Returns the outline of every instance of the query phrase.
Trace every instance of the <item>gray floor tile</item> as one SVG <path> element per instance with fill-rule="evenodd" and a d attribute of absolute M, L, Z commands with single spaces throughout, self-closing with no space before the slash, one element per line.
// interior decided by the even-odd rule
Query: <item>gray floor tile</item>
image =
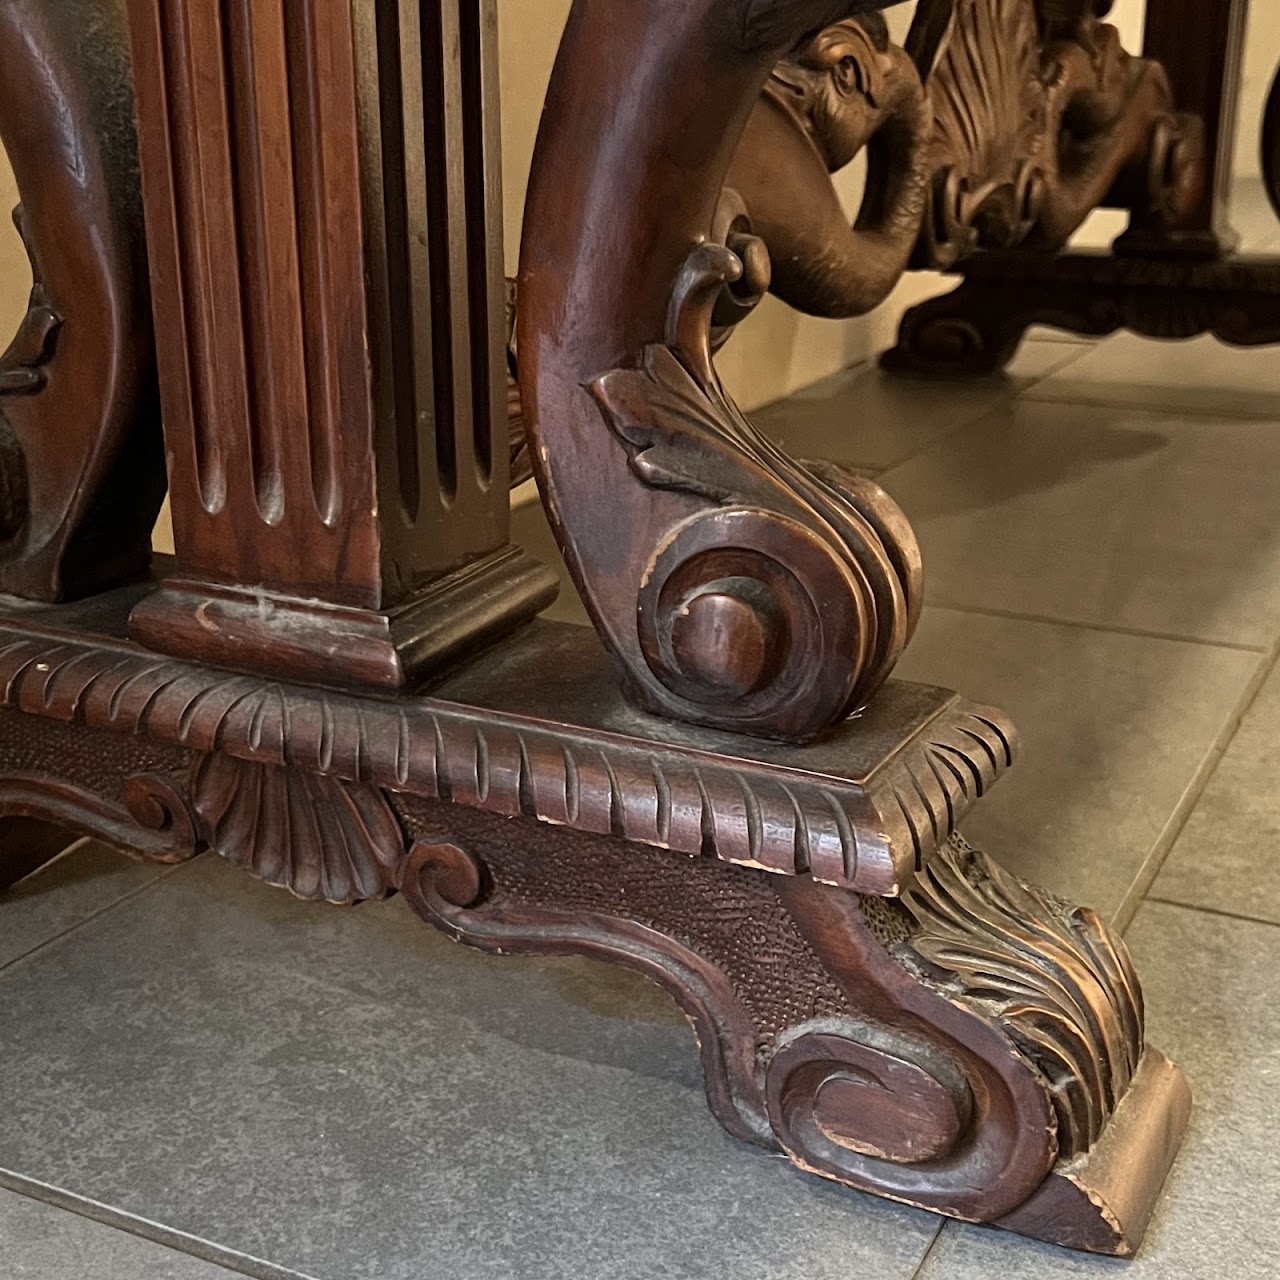
<path fill-rule="evenodd" d="M 1252 349 L 1229 347 L 1207 335 L 1187 341 L 1158 341 L 1123 332 L 1093 346 L 1068 365 L 1033 384 L 1024 394 L 1030 399 L 1132 406 L 1176 414 L 1187 413 L 1280 420 L 1280 351 L 1272 346 Z"/>
<path fill-rule="evenodd" d="M 1280 672 L 1273 672 L 1247 715 L 1181 833 L 1150 893 L 1160 898 L 1280 923 Z"/>
<path fill-rule="evenodd" d="M 1262 659 L 1251 653 L 1047 623 L 1007 619 L 940 609 L 926 609 L 921 629 L 896 673 L 901 677 L 952 688 L 1008 711 L 1021 733 L 1022 751 L 1016 766 L 964 822 L 964 833 L 1017 873 L 1108 914 L 1116 913 L 1187 789 L 1228 730 L 1232 710 L 1253 681 Z"/>
<path fill-rule="evenodd" d="M 163 869 L 138 863 L 101 844 L 90 842 L 81 845 L 36 874 L 26 878 L 0 897 L 0 968 L 77 925 L 163 875 Z"/>
<path fill-rule="evenodd" d="M 209 858 L 160 883 L 0 978 L 0 1165 L 244 1252 L 330 1280 L 421 1280 L 425 1277 L 812 1277 L 911 1277 L 935 1232 L 932 1217 L 823 1184 L 723 1134 L 707 1112 L 692 1037 L 671 1001 L 640 979 L 582 961 L 506 961 L 467 953 L 414 919 L 401 899 L 348 911 L 303 905 Z"/>
<path fill-rule="evenodd" d="M 893 466 L 1029 388 L 1055 370 L 1068 367 L 1088 351 L 1078 345 L 1055 342 L 1030 341 L 1024 344 L 1006 376 L 950 382 L 885 375 L 874 363 L 846 370 L 752 414 L 752 420 L 796 457 L 833 458 L 873 470 Z"/>
<path fill-rule="evenodd" d="M 1245 696 L 1264 659 L 1262 654 L 1075 626 L 931 607 L 896 673 L 902 678 L 953 687 L 972 699 L 1000 706 L 1012 715 L 1024 739 L 1021 761 L 966 822 L 966 833 L 1024 876 L 1108 913 L 1117 911 L 1190 785 L 1229 732 L 1233 710 Z M 551 564 L 555 543 L 539 507 L 516 512 L 516 535 L 520 543 Z M 586 615 L 565 574 L 561 598 L 551 613 L 561 621 L 586 623 Z"/>
<path fill-rule="evenodd" d="M 0 1191 L 0 1273 L 8 1280 L 231 1280 L 235 1273 L 75 1214 L 5 1191 Z"/>
<path fill-rule="evenodd" d="M 933 603 L 994 610 L 1266 648 L 1280 629 L 1280 517 L 1274 477 L 1280 473 L 1280 422 L 1165 417 L 1124 409 L 1019 402 L 999 411 L 880 478 L 911 518 L 923 548 L 929 596 Z"/>
<path fill-rule="evenodd" d="M 1280 972 L 1280 929 L 1157 904 L 1146 905 L 1129 936 L 1147 989 L 1150 1036 L 1187 1071 L 1196 1098 L 1190 1129 L 1139 1257 L 1131 1263 L 1071 1254 L 984 1229 L 948 1224 L 922 1269 L 919 1280 L 989 1280 L 990 1276 L 1053 1280 L 1104 1278 L 1135 1280 L 1273 1280 L 1280 1271 L 1280 1166 L 1275 1159 L 1276 1081 L 1280 1076 L 1280 1007 L 1271 975 Z"/>

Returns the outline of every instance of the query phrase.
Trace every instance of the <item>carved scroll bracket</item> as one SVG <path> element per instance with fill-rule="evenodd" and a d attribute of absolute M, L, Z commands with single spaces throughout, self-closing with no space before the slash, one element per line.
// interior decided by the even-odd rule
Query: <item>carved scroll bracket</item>
<path fill-rule="evenodd" d="M 1070 1246 L 1123 1255 L 1137 1246 L 1187 1114 L 1187 1089 L 1175 1069 L 1145 1044 L 1140 990 L 1123 944 L 1099 918 L 1020 881 L 959 839 L 952 839 L 897 903 L 871 899 L 801 880 L 655 857 L 639 867 L 620 842 L 506 826 L 478 813 L 460 820 L 437 805 L 406 801 L 402 812 L 414 838 L 398 887 L 421 916 L 459 941 L 495 953 L 583 954 L 638 970 L 666 987 L 697 1030 L 711 1109 L 731 1134 L 786 1154 L 798 1167 L 853 1187 L 964 1219 L 994 1223 Z M 1115 1181 L 1116 1155 L 1129 1162 L 1127 1180 Z"/>
<path fill-rule="evenodd" d="M 910 635 L 921 591 L 919 553 L 904 517 L 881 490 L 835 470 L 819 475 L 790 460 L 753 430 L 721 386 L 710 361 L 714 327 L 724 319 L 726 290 L 750 297 L 764 271 L 762 247 L 739 229 L 738 253 L 710 241 L 726 173 L 749 109 L 782 52 L 850 7 L 823 0 L 783 3 L 580 3 L 573 10 L 547 104 L 530 190 L 520 281 L 521 384 L 544 499 L 578 587 L 635 700 L 663 715 L 720 728 L 791 740 L 809 739 L 861 707 L 890 672 Z M 641 48 L 645 58 L 602 56 L 602 51 Z"/>

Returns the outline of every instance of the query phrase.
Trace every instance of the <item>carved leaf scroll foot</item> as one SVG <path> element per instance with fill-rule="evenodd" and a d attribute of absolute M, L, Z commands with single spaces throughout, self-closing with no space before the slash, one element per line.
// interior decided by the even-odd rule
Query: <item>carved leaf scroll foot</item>
<path fill-rule="evenodd" d="M 1130 1129 L 1112 1131 L 1108 1122 L 1118 1106 L 1155 1111 L 1141 1119 L 1151 1133 L 1177 1131 L 1185 1116 L 1172 1076 L 1151 1094 L 1139 986 L 1123 944 L 1098 917 L 1023 883 L 956 837 L 898 900 L 871 898 L 797 879 L 662 854 L 639 857 L 627 844 L 406 800 L 401 811 L 414 838 L 399 885 L 419 914 L 465 944 L 498 953 L 584 954 L 639 970 L 666 986 L 695 1024 L 712 1111 L 733 1135 L 785 1153 L 801 1168 L 858 1189 L 968 1220 L 987 1222 L 1102 1252 L 1127 1252 L 1146 1221 L 1139 1211 L 1117 1230 L 1088 1195 L 1090 1154 L 1103 1143 L 1124 1144 Z M 1167 1166 L 1152 1154 L 1137 1195 L 1147 1213 Z M 1068 1164 L 1076 1183 L 1061 1181 Z"/>
<path fill-rule="evenodd" d="M 704 244 L 692 251 L 675 289 L 665 343 L 648 346 L 640 369 L 619 369 L 598 377 L 590 387 L 607 422 L 627 451 L 632 473 L 647 489 L 692 495 L 702 506 L 673 528 L 649 559 L 639 580 L 636 623 L 643 663 L 630 665 L 627 674 L 637 698 L 660 713 L 711 726 L 786 739 L 805 739 L 858 710 L 889 677 L 918 620 L 921 585 L 920 555 L 909 523 L 884 491 L 836 468 L 807 467 L 789 458 L 750 425 L 723 388 L 712 364 L 711 343 L 717 306 L 744 277 L 759 242 L 744 235 L 737 241 L 743 257 L 722 245 Z"/>

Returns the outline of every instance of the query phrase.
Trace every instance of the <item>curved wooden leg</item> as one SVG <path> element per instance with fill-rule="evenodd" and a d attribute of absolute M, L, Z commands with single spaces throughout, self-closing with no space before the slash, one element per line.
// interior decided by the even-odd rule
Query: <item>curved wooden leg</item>
<path fill-rule="evenodd" d="M 401 811 L 414 840 L 400 880 L 402 890 L 420 915 L 468 945 L 495 952 L 583 953 L 638 969 L 667 987 L 690 1017 L 700 1045 L 711 1109 L 734 1136 L 784 1152 L 800 1168 L 862 1190 L 967 1220 L 1001 1225 L 1070 1247 L 1123 1255 L 1136 1248 L 1187 1118 L 1190 1098 L 1180 1074 L 1144 1042 L 1141 992 L 1123 944 L 1098 917 L 1017 880 L 955 837 L 897 900 L 868 897 L 815 882 L 637 849 L 621 842 L 407 800 Z"/>
<path fill-rule="evenodd" d="M 0 893 L 5 892 L 19 881 L 55 859 L 80 837 L 73 833 L 43 821 L 21 817 L 0 817 Z"/>
<path fill-rule="evenodd" d="M 521 389 L 542 497 L 588 611 L 637 702 L 660 715 L 771 738 L 808 740 L 862 708 L 887 678 L 909 638 L 919 605 L 920 555 L 903 515 L 881 490 L 832 484 L 784 455 L 747 422 L 717 378 L 711 356 L 717 340 L 763 293 L 770 275 L 769 254 L 747 225 L 721 217 L 723 185 L 749 112 L 776 63 L 804 37 L 849 12 L 842 0 L 687 0 L 576 0 L 542 118 L 524 225 L 518 322 Z"/>

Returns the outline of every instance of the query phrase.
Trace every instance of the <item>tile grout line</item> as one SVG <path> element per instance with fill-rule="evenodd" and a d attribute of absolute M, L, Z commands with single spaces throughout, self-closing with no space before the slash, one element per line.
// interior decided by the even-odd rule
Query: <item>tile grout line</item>
<path fill-rule="evenodd" d="M 314 1276 L 275 1264 L 199 1237 L 0 1167 L 0 1189 L 98 1223 L 255 1280 L 319 1280 Z"/>
<path fill-rule="evenodd" d="M 1161 832 L 1145 857 L 1112 920 L 1113 925 L 1123 935 L 1131 924 L 1174 846 L 1219 767 L 1224 756 L 1237 735 L 1242 722 L 1255 703 L 1268 679 L 1280 663 L 1280 642 L 1278 640 L 1257 668 L 1183 793 Z"/>
<path fill-rule="evenodd" d="M 1143 904 L 1155 904 L 1167 906 L 1182 910 L 1209 915 L 1241 923 L 1247 923 L 1280 930 L 1280 921 L 1238 913 L 1221 908 L 1185 902 L 1149 894 L 1144 899 Z"/>
<path fill-rule="evenodd" d="M 1087 398 L 1065 395 L 1060 397 L 1042 395 L 1030 398 L 1029 403 L 1040 405 L 1065 405 L 1084 408 L 1135 412 L 1147 417 L 1181 420 L 1206 420 L 1221 423 L 1274 423 L 1280 416 L 1280 402 L 1270 413 L 1231 411 L 1180 405 L 1175 409 L 1171 407 L 1150 407 L 1148 403 L 1136 403 L 1132 401 Z M 1155 391 L 1174 390 L 1166 385 L 1150 388 Z"/>
<path fill-rule="evenodd" d="M 938 1225 L 916 1268 L 911 1275 L 910 1280 L 923 1280 L 925 1268 L 938 1245 L 948 1222 L 944 1219 Z"/>
<path fill-rule="evenodd" d="M 945 600 L 926 598 L 926 607 L 1011 621 L 1049 624 L 1109 634 L 1128 636 L 1134 638 L 1158 640 L 1226 651 L 1253 654 L 1261 658 L 1270 658 L 1275 652 L 1274 647 L 1265 645 L 1250 645 L 1237 642 L 1217 640 L 1133 627 L 1110 625 L 1106 623 L 976 605 L 966 605 Z"/>
<path fill-rule="evenodd" d="M 165 880 L 191 863 L 193 859 L 173 866 L 162 867 L 153 878 L 76 921 L 58 932 L 44 939 L 28 950 L 0 964 L 0 981 L 11 970 L 36 956 L 51 946 L 126 903 L 154 888 Z M 47 864 L 32 875 L 39 875 L 52 864 Z"/>

